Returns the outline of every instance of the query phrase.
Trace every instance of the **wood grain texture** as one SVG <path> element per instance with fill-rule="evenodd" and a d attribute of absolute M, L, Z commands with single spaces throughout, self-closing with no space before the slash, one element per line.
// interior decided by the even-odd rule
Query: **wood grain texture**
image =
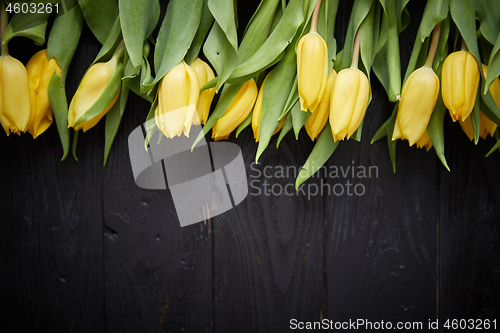
<path fill-rule="evenodd" d="M 299 192 L 293 192 L 294 174 L 305 161 L 314 145 L 303 130 L 298 143 L 290 132 L 277 151 L 274 137 L 257 165 L 253 164 L 257 147 L 250 128 L 228 139 L 241 147 L 249 184 L 249 196 L 232 211 L 191 226 L 180 228 L 170 191 L 143 190 L 134 184 L 128 150 L 128 135 L 144 121 L 150 105 L 132 93 L 106 167 L 103 167 L 104 122 L 80 136 L 77 162 L 70 157 L 61 163 L 62 151 L 55 125 L 34 141 L 30 135 L 0 135 L 0 199 L 2 214 L 0 220 L 0 324 L 8 332 L 290 332 L 290 320 L 308 321 L 361 319 L 397 322 L 479 318 L 500 320 L 500 200 L 499 153 L 483 158 L 494 142 L 491 138 L 475 146 L 447 116 L 445 123 L 446 154 L 452 172 L 446 172 L 434 154 L 397 142 L 397 174 L 393 173 L 385 140 L 369 145 L 369 140 L 392 111 L 382 87 L 372 76 L 373 99 L 365 119 L 362 142 L 343 142 L 327 163 L 327 170 L 340 172 L 337 177 L 323 173 L 310 179 Z M 99 45 L 86 27 L 68 77 L 68 97 L 74 93 L 83 74 L 99 50 Z M 412 22 L 401 37 L 402 70 L 406 67 L 423 9 L 423 2 L 413 1 L 409 3 Z M 37 49 L 27 40 L 16 38 L 10 44 L 11 54 L 25 63 Z M 341 1 L 335 32 L 340 49 L 349 19 L 350 1 Z M 259 1 L 239 2 L 240 35 Z M 370 177 L 342 173 L 341 168 L 372 168 Z M 347 195 L 347 180 L 353 187 L 360 183 L 363 195 Z M 328 194 L 337 184 L 336 190 L 344 189 L 343 195 Z M 162 1 L 162 16 L 167 5 Z"/>

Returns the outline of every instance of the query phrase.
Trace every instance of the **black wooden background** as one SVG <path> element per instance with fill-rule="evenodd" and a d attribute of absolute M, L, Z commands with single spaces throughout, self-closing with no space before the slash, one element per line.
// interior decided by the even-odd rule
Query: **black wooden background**
<path fill-rule="evenodd" d="M 258 196 L 251 187 L 249 196 L 235 209 L 205 222 L 180 228 L 169 191 L 145 190 L 135 186 L 128 153 L 128 135 L 144 121 L 149 108 L 148 103 L 131 94 L 107 167 L 102 167 L 104 127 L 102 123 L 80 137 L 77 163 L 71 157 L 61 163 L 62 152 L 55 125 L 34 141 L 29 134 L 7 137 L 0 133 L 0 205 L 0 326 L 4 332 L 278 332 L 290 330 L 290 320 L 317 321 L 326 318 L 336 321 L 363 319 L 395 322 L 420 321 L 427 327 L 428 320 L 465 319 L 499 319 L 500 297 L 500 152 L 484 158 L 495 140 L 489 139 L 474 146 L 448 116 L 445 123 L 446 155 L 452 171 L 447 173 L 433 153 L 409 147 L 406 142 L 398 142 L 397 173 L 393 174 L 385 140 L 370 145 L 370 139 L 392 110 L 380 84 L 373 78 L 373 100 L 366 115 L 362 142 L 343 142 L 326 166 L 378 167 L 378 175 L 369 179 L 316 177 L 305 184 L 362 183 L 366 189 L 364 196 L 275 196 L 267 191 Z M 301 167 L 314 145 L 303 130 L 297 142 L 290 132 L 276 151 L 274 138 L 258 166 L 251 166 L 257 147 L 248 128 L 237 138 L 229 138 L 241 146 L 249 179 L 265 180 L 256 170 L 271 165 L 273 174 L 281 166 Z M 83 74 L 99 50 L 99 44 L 85 27 L 69 74 L 68 93 L 71 97 Z M 404 73 L 423 9 L 423 1 L 412 1 L 409 6 L 413 21 L 401 37 L 402 68 Z M 11 54 L 25 63 L 36 49 L 29 40 L 19 38 L 10 43 Z M 335 37 L 342 44 L 350 12 L 350 1 L 341 1 Z M 240 30 L 244 27 L 259 1 L 239 2 Z M 269 182 L 285 186 L 295 181 L 291 174 L 288 178 L 273 177 Z"/>

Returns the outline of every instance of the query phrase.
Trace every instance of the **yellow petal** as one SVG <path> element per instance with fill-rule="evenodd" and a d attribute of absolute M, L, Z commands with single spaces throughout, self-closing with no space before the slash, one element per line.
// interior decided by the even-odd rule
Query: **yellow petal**
<path fill-rule="evenodd" d="M 265 78 L 260 88 L 256 102 L 253 110 L 252 119 L 252 129 L 254 134 L 254 138 L 256 142 L 259 142 L 260 136 L 260 117 L 262 109 L 263 91 L 264 85 L 269 75 L 269 73 L 268 73 Z"/>
<path fill-rule="evenodd" d="M 256 101 L 258 92 L 257 86 L 253 78 L 246 82 L 245 82 L 240 90 L 232 101 L 222 117 L 218 120 L 214 126 L 212 133 L 213 138 L 219 139 L 228 135 L 249 115 Z"/>
<path fill-rule="evenodd" d="M 459 123 L 463 131 L 471 141 L 474 140 L 474 132 L 471 119 L 470 116 L 463 121 L 459 121 Z"/>
<path fill-rule="evenodd" d="M 314 31 L 303 36 L 299 41 L 297 45 L 297 69 L 299 97 L 302 111 L 312 110 L 313 112 L 317 107 L 323 96 L 326 85 L 328 74 L 328 50 L 325 42 L 321 36 Z"/>
<path fill-rule="evenodd" d="M 451 54 L 447 57 L 443 65 L 442 72 L 442 95 L 444 104 L 449 110 L 453 120 L 455 121 L 459 119 L 465 120 L 469 116 L 473 109 L 475 103 L 477 91 L 479 84 L 480 74 L 478 64 L 474 56 L 468 51 L 459 51 Z"/>
<path fill-rule="evenodd" d="M 203 90 L 198 99 L 197 108 L 198 116 L 201 124 L 205 124 L 210 110 L 211 104 L 215 94 L 215 88 Z M 200 89 L 208 82 L 215 77 L 213 72 L 210 66 L 205 62 L 198 58 L 196 58 L 191 65 L 192 70 L 193 69 L 197 76 Z"/>
<path fill-rule="evenodd" d="M 26 69 L 22 63 L 11 56 L 7 55 L 0 58 L 1 65 L 0 66 L 2 105 L 1 113 L 4 120 L 2 124 L 4 128 L 8 125 L 11 131 L 21 132 L 25 132 L 28 126 L 30 118 L 30 98 L 28 80 Z"/>
<path fill-rule="evenodd" d="M 326 124 L 328 120 L 330 112 L 330 103 L 331 95 L 334 83 L 337 76 L 336 70 L 332 69 L 327 82 L 324 95 L 320 103 L 317 108 L 308 119 L 304 125 L 308 134 L 313 141 L 315 140 Z"/>
<path fill-rule="evenodd" d="M 335 140 L 342 140 L 347 137 L 348 138 L 356 131 L 363 118 L 366 111 L 369 94 L 369 82 L 364 73 L 355 68 L 347 68 L 339 72 L 335 80 L 331 94 L 330 107 L 330 123 L 333 136 Z"/>
<path fill-rule="evenodd" d="M 439 92 L 439 80 L 437 76 L 431 68 L 423 67 L 413 72 L 408 78 L 403 88 L 401 96 L 401 100 L 398 107 L 398 112 L 396 121 L 398 126 L 393 135 L 393 139 L 400 138 L 409 140 L 410 147 L 419 140 L 422 136 L 427 127 L 431 115 L 436 103 Z"/>

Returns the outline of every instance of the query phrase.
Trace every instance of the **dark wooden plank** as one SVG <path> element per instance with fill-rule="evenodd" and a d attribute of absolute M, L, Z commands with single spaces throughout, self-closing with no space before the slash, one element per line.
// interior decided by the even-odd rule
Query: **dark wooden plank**
<path fill-rule="evenodd" d="M 325 196 L 326 239 L 325 243 L 327 312 L 326 318 L 338 322 L 361 319 L 376 322 L 384 321 L 394 323 L 420 321 L 427 324 L 427 320 L 435 317 L 436 297 L 435 267 L 436 249 L 436 215 L 439 208 L 435 176 L 441 167 L 433 151 L 428 152 L 408 146 L 408 141 L 398 142 L 397 159 L 397 174 L 393 173 L 385 138 L 371 146 L 369 142 L 377 129 L 392 112 L 393 104 L 388 102 L 385 92 L 376 79 L 372 79 L 373 99 L 366 114 L 361 142 L 342 142 L 327 164 L 329 170 L 352 167 L 356 170 L 354 176 L 351 172 L 346 176 L 328 177 L 326 184 L 333 188 L 337 186 L 337 195 L 344 189 L 344 195 Z M 404 73 L 419 22 L 418 7 L 412 12 L 412 24 L 401 37 L 402 72 Z M 348 16 L 340 16 L 337 25 L 347 26 Z M 348 181 L 358 188 L 358 192 L 347 193 Z M 342 3 L 339 12 L 349 12 L 349 3 Z"/>
<path fill-rule="evenodd" d="M 106 303 L 106 331 L 117 332 L 176 332 L 180 331 L 195 332 L 211 332 L 213 325 L 212 287 L 213 283 L 212 231 L 210 221 L 182 228 L 180 226 L 170 193 L 166 190 L 144 190 L 134 184 L 128 149 L 128 135 L 143 122 L 149 109 L 149 104 L 133 96 L 129 102 L 125 116 L 129 119 L 118 132 L 117 139 L 106 170 L 106 178 L 104 182 L 105 206 L 104 237 Z"/>
<path fill-rule="evenodd" d="M 215 316 L 215 332 L 281 332 L 289 330 L 289 321 L 293 318 L 302 318 L 312 320 L 320 318 L 324 303 L 323 286 L 323 218 L 321 206 L 322 197 L 318 195 L 310 198 L 294 191 L 294 174 L 305 160 L 312 146 L 310 141 L 305 135 L 301 137 L 301 144 L 297 144 L 291 133 L 281 144 L 279 154 L 275 150 L 275 137 L 257 165 L 253 164 L 257 144 L 253 142 L 253 135 L 250 129 L 246 129 L 237 140 L 243 151 L 249 185 L 249 196 L 234 209 L 223 215 L 214 218 Z M 282 191 L 286 191 L 290 194 L 278 194 Z"/>
<path fill-rule="evenodd" d="M 498 173 L 500 162 L 500 154 L 496 152 L 488 158 L 483 158 L 495 141 L 489 139 L 485 141 L 481 140 L 477 146 L 468 140 L 458 124 L 448 121 L 447 151 L 452 158 L 452 173 L 443 173 L 439 180 L 441 209 L 439 222 L 439 268 L 438 272 L 439 290 L 439 318 L 442 326 L 449 319 L 497 319 L 498 328 L 498 311 L 500 307 L 500 220 L 499 216 L 500 200 L 500 180 Z"/>
<path fill-rule="evenodd" d="M 17 331 L 86 331 L 101 332 L 104 324 L 104 282 L 102 239 L 102 194 L 100 190 L 104 174 L 99 166 L 102 150 L 83 149 L 81 162 L 75 162 L 71 157 L 61 163 L 62 150 L 54 123 L 45 133 L 35 140 L 29 134 L 5 136 L 0 134 L 0 144 L 2 148 L 1 179 L 4 189 L 0 195 L 3 209 L 2 226 L 0 242 L 2 257 L 0 269 L 1 300 L 7 312 L 2 311 L 2 324 Z M 36 50 L 29 46 L 30 41 L 18 39 L 10 43 L 11 54 L 25 63 Z M 91 56 L 91 52 L 87 47 L 90 43 L 83 41 L 78 50 L 75 61 Z M 71 69 L 70 74 L 73 79 L 70 89 L 76 91 L 78 70 Z M 95 137 L 90 135 L 86 143 L 96 146 Z"/>

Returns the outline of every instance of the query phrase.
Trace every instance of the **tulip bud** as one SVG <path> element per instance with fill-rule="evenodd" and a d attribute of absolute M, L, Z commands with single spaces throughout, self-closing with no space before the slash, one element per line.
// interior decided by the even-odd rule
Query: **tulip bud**
<path fill-rule="evenodd" d="M 254 79 L 250 79 L 249 81 L 245 82 L 226 110 L 224 114 L 214 125 L 212 131 L 212 138 L 218 140 L 227 138 L 234 129 L 247 118 L 253 107 L 257 98 L 258 89 Z"/>
<path fill-rule="evenodd" d="M 48 59 L 47 54 L 47 49 L 38 52 L 31 58 L 26 67 L 28 78 L 30 96 L 31 112 L 30 123 L 28 127 L 28 130 L 33 136 L 35 138 L 42 133 L 49 127 L 53 120 L 52 109 L 49 102 L 48 89 L 50 80 L 54 72 L 61 76 L 61 69 L 54 58 Z"/>
<path fill-rule="evenodd" d="M 199 120 L 203 125 L 205 124 L 210 110 L 211 104 L 215 94 L 215 88 L 211 88 L 203 91 L 199 96 L 197 105 L 197 109 Z M 210 66 L 205 62 L 198 58 L 196 58 L 191 65 L 192 70 L 193 69 L 197 76 L 200 89 L 208 82 L 215 77 L 213 72 Z M 194 121 L 198 121 L 198 119 L 194 119 Z"/>
<path fill-rule="evenodd" d="M 426 148 L 426 151 L 429 151 L 432 146 L 432 142 L 427 130 L 426 130 L 420 139 L 416 142 L 417 146 L 417 148 Z"/>
<path fill-rule="evenodd" d="M 68 114 L 68 127 L 72 127 L 76 130 L 82 129 L 84 132 L 96 125 L 101 118 L 110 110 L 120 95 L 121 85 L 122 67 L 121 56 L 123 53 L 123 44 L 120 44 L 111 59 L 107 62 L 102 62 L 94 63 L 86 72 L 70 104 Z"/>
<path fill-rule="evenodd" d="M 324 95 L 320 103 L 317 108 L 308 119 L 304 125 L 309 136 L 314 141 L 320 133 L 326 124 L 330 113 L 330 103 L 331 95 L 335 79 L 337 76 L 336 70 L 332 69 L 327 82 Z"/>
<path fill-rule="evenodd" d="M 398 112 L 394 129 L 392 140 L 400 138 L 408 140 L 411 146 L 421 139 L 425 132 L 438 97 L 439 91 L 439 79 L 433 70 L 428 67 L 421 67 L 413 72 L 408 78 L 404 85 L 401 96 L 401 100 L 398 107 Z"/>
<path fill-rule="evenodd" d="M 370 87 L 368 80 L 365 74 L 356 68 L 350 68 L 342 69 L 336 76 L 330 98 L 330 123 L 334 141 L 342 140 L 347 137 L 348 140 L 357 130 L 365 114 L 368 102 Z"/>
<path fill-rule="evenodd" d="M 12 132 L 18 134 L 27 130 L 30 119 L 30 97 L 28 85 L 28 77 L 26 69 L 20 61 L 8 55 L 0 56 L 0 122 L 8 136 Z"/>
<path fill-rule="evenodd" d="M 200 88 L 197 76 L 194 70 L 183 61 L 162 77 L 158 91 L 158 106 L 155 111 L 155 117 L 158 128 L 169 138 L 180 136 L 183 131 L 185 136 L 189 137 L 190 128 L 193 123 L 200 124 L 196 110 Z"/>
<path fill-rule="evenodd" d="M 443 63 L 442 72 L 442 96 L 445 106 L 449 109 L 451 117 L 455 121 L 459 119 L 464 120 L 469 116 L 473 109 L 476 100 L 476 96 L 479 84 L 480 74 L 478 63 L 474 56 L 468 51 L 463 50 L 450 54 Z"/>
<path fill-rule="evenodd" d="M 324 94 L 328 75 L 328 51 L 326 43 L 318 33 L 314 32 L 310 32 L 302 37 L 297 44 L 297 67 L 298 87 L 301 109 L 304 111 L 310 110 L 312 113 L 317 108 Z"/>

